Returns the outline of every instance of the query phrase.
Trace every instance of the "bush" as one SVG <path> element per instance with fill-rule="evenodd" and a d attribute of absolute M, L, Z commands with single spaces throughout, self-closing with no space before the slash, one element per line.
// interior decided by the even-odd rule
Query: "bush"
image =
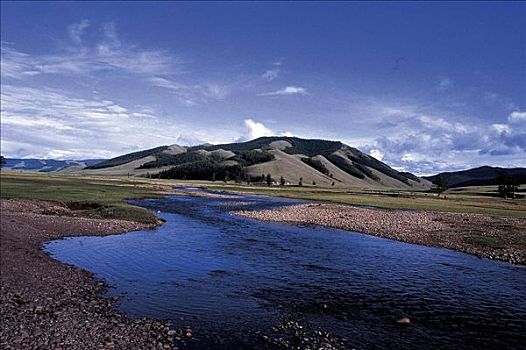
<path fill-rule="evenodd" d="M 251 150 L 247 151 L 241 151 L 233 158 L 239 161 L 242 165 L 247 166 L 267 162 L 273 160 L 274 156 L 267 151 L 262 151 Z"/>
<path fill-rule="evenodd" d="M 508 173 L 504 171 L 504 172 L 500 173 L 498 177 L 498 183 L 499 181 L 498 189 L 498 193 L 504 198 L 516 198 L 515 192 L 517 192 L 519 186 L 514 180 Z"/>
<path fill-rule="evenodd" d="M 200 161 L 206 160 L 207 156 L 201 154 L 196 152 L 184 152 L 186 153 L 175 154 L 177 155 L 162 153 L 156 155 L 156 160 L 148 162 L 140 166 L 139 169 L 145 169 L 156 168 L 164 166 L 174 165 L 174 166 Z"/>
<path fill-rule="evenodd" d="M 204 180 L 223 179 L 229 180 L 230 179 L 244 178 L 244 169 L 239 165 L 234 165 L 226 166 L 214 161 L 207 159 L 206 160 L 198 161 L 190 163 L 186 163 L 161 172 L 159 174 L 159 178 L 170 179 Z"/>
<path fill-rule="evenodd" d="M 409 179 L 405 176 L 381 162 L 375 159 L 364 154 L 358 150 L 353 148 L 353 152 L 358 154 L 358 156 L 354 155 L 348 155 L 348 158 L 356 165 L 360 164 L 362 167 L 361 169 L 367 169 L 362 166 L 365 166 L 374 169 L 384 174 L 394 178 L 404 183 L 409 185 Z M 376 177 L 371 177 L 371 178 L 376 180 Z M 365 173 L 369 176 L 370 178 L 369 174 Z M 369 173 L 373 176 L 372 173 Z"/>
<path fill-rule="evenodd" d="M 320 172 L 326 175 L 330 175 L 330 173 L 329 171 L 322 162 L 316 159 L 310 157 L 308 158 L 301 158 L 302 161 L 306 164 L 310 166 Z"/>
<path fill-rule="evenodd" d="M 438 196 L 444 192 L 449 188 L 448 180 L 444 175 L 440 174 L 435 180 L 432 189 L 432 191 L 438 194 Z"/>
<path fill-rule="evenodd" d="M 360 179 L 364 179 L 365 175 L 356 167 L 352 164 L 351 164 L 341 157 L 337 155 L 329 155 L 328 158 L 331 162 L 344 171 L 349 174 Z"/>

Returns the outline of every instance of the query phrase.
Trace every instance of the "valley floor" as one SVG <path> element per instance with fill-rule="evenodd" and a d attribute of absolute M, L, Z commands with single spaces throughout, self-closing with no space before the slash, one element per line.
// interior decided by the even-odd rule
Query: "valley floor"
<path fill-rule="evenodd" d="M 165 322 L 150 320 L 130 320 L 115 309 L 115 301 L 103 296 L 107 286 L 88 272 L 57 262 L 40 249 L 43 243 L 68 236 L 115 234 L 155 226 L 155 216 L 146 210 L 123 203 L 124 198 L 153 198 L 162 194 L 196 195 L 194 190 L 172 189 L 178 182 L 143 179 L 126 179 L 90 178 L 41 175 L 1 174 L 0 274 L 0 349 L 27 349 L 48 348 L 61 349 L 136 348 L 149 349 L 170 348 L 171 342 L 181 335 L 170 330 Z M 236 214 L 262 220 L 322 225 L 356 231 L 412 243 L 453 249 L 485 257 L 526 265 L 526 219 L 524 215 L 524 202 L 513 202 L 479 196 L 472 197 L 448 194 L 452 199 L 408 198 L 337 193 L 320 190 L 263 188 L 215 185 L 216 189 L 226 193 L 205 194 L 221 198 L 233 192 L 245 191 L 269 195 L 282 195 L 309 200 L 334 201 L 303 204 L 274 211 L 240 212 Z M 348 204 L 378 205 L 382 204 L 390 208 L 407 210 L 373 209 L 357 207 Z M 480 214 L 461 212 L 443 212 L 435 210 L 448 204 L 447 210 L 478 210 Z M 180 185 L 199 186 L 203 184 L 183 181 Z M 91 210 L 89 204 L 97 204 Z"/>
<path fill-rule="evenodd" d="M 452 249 L 476 255 L 485 258 L 496 259 L 519 264 L 526 264 L 526 219 L 518 218 L 466 213 L 453 213 L 430 211 L 409 211 L 363 208 L 347 205 L 324 203 L 318 204 L 304 204 L 282 208 L 277 210 L 251 211 L 238 211 L 233 214 L 266 221 L 319 225 L 359 232 L 410 243 Z"/>
<path fill-rule="evenodd" d="M 0 349 L 126 349 L 130 348 L 153 349 L 171 348 L 171 339 L 165 322 L 142 319 L 133 321 L 115 310 L 115 299 L 105 298 L 103 294 L 107 287 L 103 282 L 95 280 L 92 274 L 54 260 L 40 249 L 44 242 L 67 236 L 94 235 L 100 236 L 142 229 L 153 225 L 122 220 L 105 220 L 81 217 L 64 206 L 55 202 L 20 199 L 1 199 L 0 259 L 0 316 L 2 325 L 0 333 Z"/>

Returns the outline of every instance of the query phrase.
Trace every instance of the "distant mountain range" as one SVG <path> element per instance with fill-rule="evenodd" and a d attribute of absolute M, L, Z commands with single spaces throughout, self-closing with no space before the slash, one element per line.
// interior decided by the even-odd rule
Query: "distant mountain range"
<path fill-rule="evenodd" d="M 257 182 L 265 181 L 269 173 L 274 184 L 280 182 L 281 178 L 288 184 L 316 185 L 327 187 L 392 188 L 409 189 L 427 189 L 432 184 L 410 173 L 399 172 L 378 160 L 354 148 L 337 141 L 310 140 L 293 137 L 262 137 L 247 142 L 212 145 L 207 144 L 193 147 L 185 147 L 177 145 L 163 146 L 123 155 L 106 161 L 89 166 L 78 173 L 84 174 L 99 175 L 116 175 L 149 176 L 164 178 L 214 180 L 235 180 Z"/>
<path fill-rule="evenodd" d="M 12 171 L 21 171 L 44 172 L 50 172 L 64 170 L 68 168 L 72 168 L 81 169 L 105 160 L 101 159 L 75 160 L 64 160 L 42 159 L 14 159 L 6 158 L 4 169 Z"/>
<path fill-rule="evenodd" d="M 439 177 L 443 177 L 448 187 L 482 186 L 495 185 L 499 185 L 499 178 L 504 172 L 511 178 L 514 183 L 519 184 L 526 184 L 526 168 L 504 168 L 485 166 L 462 171 L 440 173 L 434 176 L 422 177 L 434 183 L 436 183 Z"/>

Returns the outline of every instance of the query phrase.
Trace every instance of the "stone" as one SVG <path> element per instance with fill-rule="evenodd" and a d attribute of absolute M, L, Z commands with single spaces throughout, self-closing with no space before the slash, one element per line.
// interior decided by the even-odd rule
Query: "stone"
<path fill-rule="evenodd" d="M 396 320 L 396 323 L 402 325 L 407 325 L 411 323 L 410 319 L 407 317 L 403 317 L 401 318 Z"/>

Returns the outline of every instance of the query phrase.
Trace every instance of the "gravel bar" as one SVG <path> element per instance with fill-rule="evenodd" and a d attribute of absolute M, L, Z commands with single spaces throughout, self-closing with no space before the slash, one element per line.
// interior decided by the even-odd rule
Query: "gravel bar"
<path fill-rule="evenodd" d="M 106 220 L 83 217 L 58 203 L 44 201 L 1 199 L 0 258 L 0 318 L 1 322 L 0 337 L 0 349 L 172 349 L 180 331 L 170 330 L 168 321 L 143 319 L 133 320 L 118 312 L 115 306 L 117 299 L 104 297 L 107 286 L 88 272 L 56 261 L 41 250 L 42 244 L 65 236 L 108 235 L 148 228 L 146 224 L 120 220 Z"/>
<path fill-rule="evenodd" d="M 273 222 L 284 222 L 302 224 L 312 224 L 365 233 L 376 236 L 422 245 L 452 249 L 486 258 L 496 259 L 518 264 L 526 264 L 526 219 L 465 213 L 452 213 L 429 211 L 407 211 L 357 207 L 346 205 L 320 203 L 322 204 L 303 204 L 285 207 L 274 210 L 250 211 L 237 211 L 232 214 L 254 219 Z"/>

